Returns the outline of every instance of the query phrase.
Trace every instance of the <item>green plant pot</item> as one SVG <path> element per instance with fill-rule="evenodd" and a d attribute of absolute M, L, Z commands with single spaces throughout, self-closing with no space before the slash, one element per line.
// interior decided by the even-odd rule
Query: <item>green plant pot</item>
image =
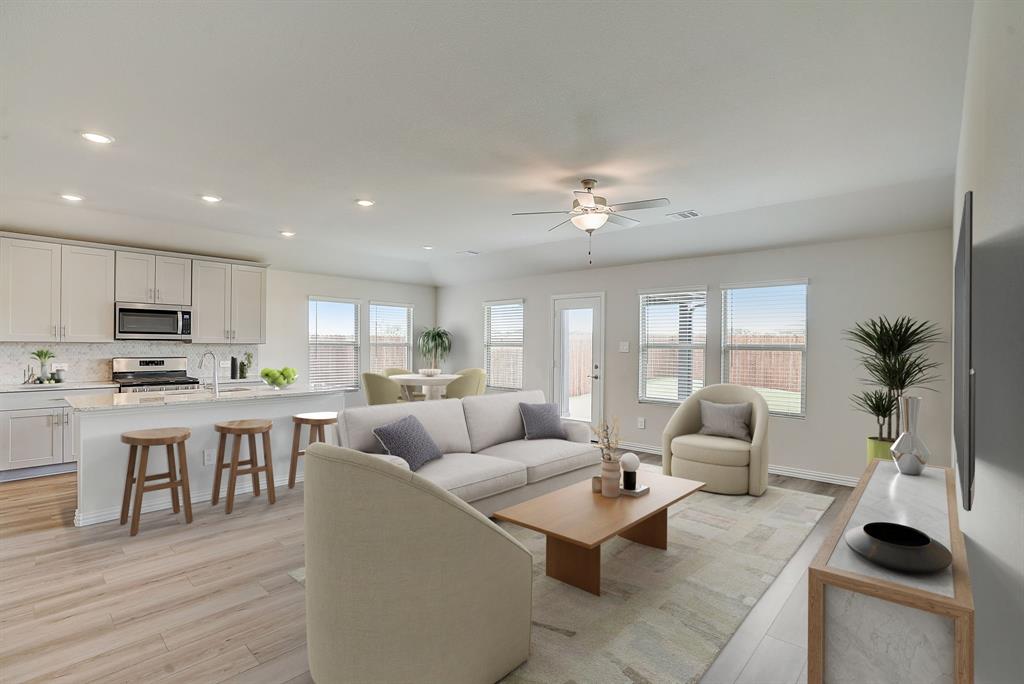
<path fill-rule="evenodd" d="M 867 440 L 867 463 L 869 464 L 874 460 L 891 460 L 891 455 L 890 451 L 893 441 L 885 439 L 879 439 L 876 437 L 869 437 Z"/>

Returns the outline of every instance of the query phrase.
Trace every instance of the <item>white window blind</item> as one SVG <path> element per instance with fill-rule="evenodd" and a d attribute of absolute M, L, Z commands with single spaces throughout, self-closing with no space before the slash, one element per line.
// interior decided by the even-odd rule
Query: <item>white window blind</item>
<path fill-rule="evenodd" d="M 485 348 L 485 369 L 488 389 L 509 390 L 518 390 L 523 388 L 524 307 L 522 299 L 498 302 L 489 302 L 484 304 L 485 318 L 484 340 Z"/>
<path fill-rule="evenodd" d="M 753 387 L 763 395 L 771 413 L 794 416 L 804 416 L 806 406 L 806 308 L 807 282 L 774 285 L 723 287 L 723 336 L 722 381 Z"/>
<path fill-rule="evenodd" d="M 314 389 L 358 389 L 360 371 L 359 352 L 359 305 L 354 302 L 324 298 L 310 297 L 309 302 L 309 381 Z"/>
<path fill-rule="evenodd" d="M 370 357 L 369 371 L 382 374 L 387 368 L 397 368 L 412 369 L 412 348 L 413 308 L 407 305 L 375 303 L 370 302 L 368 310 L 369 344 Z"/>
<path fill-rule="evenodd" d="M 681 290 L 640 293 L 640 334 L 639 401 L 666 402 L 680 402 L 705 385 L 705 361 L 707 298 L 707 290 Z"/>

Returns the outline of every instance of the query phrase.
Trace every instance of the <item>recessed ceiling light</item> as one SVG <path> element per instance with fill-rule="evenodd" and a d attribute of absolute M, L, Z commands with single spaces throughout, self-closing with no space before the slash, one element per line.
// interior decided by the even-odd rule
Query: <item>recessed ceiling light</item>
<path fill-rule="evenodd" d="M 114 142 L 115 138 L 111 136 L 97 132 L 82 132 L 81 137 L 90 142 L 101 144 L 109 144 Z"/>
<path fill-rule="evenodd" d="M 286 230 L 281 230 L 283 231 L 279 231 L 281 236 L 286 238 L 290 238 L 295 236 L 297 234 L 294 232 Z"/>
<path fill-rule="evenodd" d="M 434 250 L 434 247 L 429 245 L 424 245 L 423 244 L 422 249 L 430 251 L 429 250 Z"/>
<path fill-rule="evenodd" d="M 62 194 L 60 197 L 65 200 L 71 202 L 80 202 L 84 199 L 82 196 L 71 194 Z"/>
<path fill-rule="evenodd" d="M 359 206 L 364 207 L 370 207 L 375 205 L 375 201 L 368 199 L 358 199 L 354 202 Z"/>
<path fill-rule="evenodd" d="M 213 204 L 218 203 L 222 201 L 222 197 L 216 195 L 208 194 L 201 195 L 201 199 L 208 203 Z"/>

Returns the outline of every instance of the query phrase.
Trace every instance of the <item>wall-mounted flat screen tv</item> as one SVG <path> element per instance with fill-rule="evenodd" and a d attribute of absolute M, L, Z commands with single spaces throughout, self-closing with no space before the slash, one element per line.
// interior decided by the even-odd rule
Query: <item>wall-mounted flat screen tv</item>
<path fill-rule="evenodd" d="M 961 223 L 954 261 L 954 314 L 953 347 L 954 402 L 953 421 L 954 442 L 963 508 L 971 510 L 974 492 L 974 377 L 971 348 L 972 236 L 973 192 L 967 192 L 964 197 Z"/>

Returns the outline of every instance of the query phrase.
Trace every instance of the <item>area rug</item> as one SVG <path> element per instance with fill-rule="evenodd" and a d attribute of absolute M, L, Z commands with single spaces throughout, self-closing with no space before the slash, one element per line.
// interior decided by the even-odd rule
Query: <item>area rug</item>
<path fill-rule="evenodd" d="M 533 624 L 530 659 L 502 680 L 510 684 L 530 684 L 620 682 L 636 684 L 697 681 L 834 500 L 830 497 L 770 486 L 761 497 L 725 496 L 699 492 L 669 509 L 669 548 L 665 551 L 615 538 L 602 545 L 602 596 L 596 596 L 545 576 L 545 536 L 508 523 L 498 523 L 528 548 L 534 557 Z M 297 581 L 304 582 L 304 567 L 290 573 Z"/>

